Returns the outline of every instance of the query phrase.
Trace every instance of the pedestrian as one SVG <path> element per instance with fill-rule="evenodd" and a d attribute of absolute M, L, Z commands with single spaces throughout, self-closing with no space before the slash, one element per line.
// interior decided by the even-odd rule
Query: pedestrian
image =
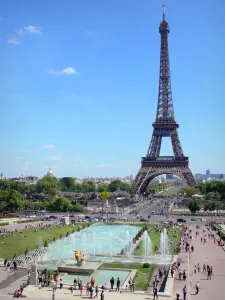
<path fill-rule="evenodd" d="M 100 295 L 100 300 L 104 300 L 104 291 L 102 291 Z"/>
<path fill-rule="evenodd" d="M 198 262 L 197 267 L 199 273 L 200 271 L 200 266 Z"/>
<path fill-rule="evenodd" d="M 62 279 L 60 279 L 60 288 L 61 290 L 63 286 Z"/>
<path fill-rule="evenodd" d="M 76 291 L 77 280 L 75 277 L 74 282 L 74 288 Z"/>
<path fill-rule="evenodd" d="M 212 265 L 210 268 L 211 275 L 213 275 L 212 270 Z"/>
<path fill-rule="evenodd" d="M 195 264 L 194 268 L 194 272 L 196 275 L 197 271 L 197 268 Z"/>
<path fill-rule="evenodd" d="M 206 272 L 206 265 L 204 263 L 203 268 L 203 272 Z"/>
<path fill-rule="evenodd" d="M 180 281 L 182 276 L 182 271 L 180 269 L 179 271 L 179 275 L 178 273 L 179 279 Z"/>
<path fill-rule="evenodd" d="M 97 285 L 96 284 L 95 290 L 95 294 L 94 298 L 98 298 L 98 296 L 99 290 Z"/>
<path fill-rule="evenodd" d="M 186 280 L 186 270 L 184 270 L 183 273 L 183 280 Z"/>
<path fill-rule="evenodd" d="M 71 294 L 73 294 L 73 285 L 71 285 L 70 288 Z"/>
<path fill-rule="evenodd" d="M 186 284 L 183 289 L 183 300 L 186 300 L 186 295 L 187 293 Z"/>
<path fill-rule="evenodd" d="M 197 295 L 199 292 L 199 282 L 197 281 L 195 285 L 196 293 Z"/>
<path fill-rule="evenodd" d="M 112 291 L 113 290 L 114 284 L 114 278 L 112 277 L 110 281 L 111 287 Z"/>
<path fill-rule="evenodd" d="M 172 266 L 171 271 L 171 277 L 173 278 L 174 271 Z"/>
<path fill-rule="evenodd" d="M 83 290 L 84 289 L 81 283 L 79 288 L 80 292 L 80 296 L 82 296 Z"/>
<path fill-rule="evenodd" d="M 120 280 L 118 276 L 117 280 L 117 284 L 116 282 L 117 288 L 116 286 L 116 291 L 119 291 L 120 289 Z"/>
<path fill-rule="evenodd" d="M 158 291 L 156 285 L 153 289 L 153 298 L 154 296 L 153 300 L 155 300 L 156 297 L 158 300 L 158 293 L 157 295 Z"/>
<path fill-rule="evenodd" d="M 211 268 L 208 268 L 207 273 L 207 280 L 209 280 L 210 279 L 211 281 Z"/>
<path fill-rule="evenodd" d="M 90 298 L 94 297 L 93 296 L 93 288 L 91 284 L 89 288 Z"/>

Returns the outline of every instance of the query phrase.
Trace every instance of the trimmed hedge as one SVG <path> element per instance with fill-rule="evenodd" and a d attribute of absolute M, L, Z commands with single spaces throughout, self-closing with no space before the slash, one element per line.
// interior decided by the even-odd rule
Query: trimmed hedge
<path fill-rule="evenodd" d="M 7 222 L 3 223 L 0 223 L 0 226 L 5 226 L 10 224 Z"/>

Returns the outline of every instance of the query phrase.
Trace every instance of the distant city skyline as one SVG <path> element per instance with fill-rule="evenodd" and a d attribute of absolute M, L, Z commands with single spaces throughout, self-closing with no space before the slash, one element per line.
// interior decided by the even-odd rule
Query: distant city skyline
<path fill-rule="evenodd" d="M 144 0 L 139 3 L 133 0 L 82 2 L 68 0 L 67 5 L 50 0 L 33 3 L 22 0 L 18 3 L 9 0 L 1 4 L 0 19 L 1 32 L 0 37 L 1 122 L 0 133 L 0 172 L 9 177 L 24 175 L 43 176 L 51 166 L 56 177 L 70 176 L 75 177 L 124 177 L 130 174 L 135 176 L 140 166 L 141 157 L 146 155 L 152 132 L 152 124 L 155 118 L 157 102 L 160 40 L 158 29 L 162 16 L 162 5 L 157 1 Z M 189 157 L 192 174 L 203 173 L 209 168 L 212 174 L 225 174 L 225 142 L 224 135 L 225 121 L 224 117 L 225 103 L 223 94 L 225 59 L 225 40 L 220 37 L 224 35 L 225 21 L 223 15 L 225 3 L 219 0 L 219 5 L 214 1 L 197 1 L 191 0 L 187 3 L 165 0 L 166 10 L 166 18 L 170 25 L 169 43 L 173 98 L 176 121 L 180 124 L 179 135 L 185 155 Z M 168 139 L 163 140 L 161 155 L 172 155 L 172 149 Z"/>

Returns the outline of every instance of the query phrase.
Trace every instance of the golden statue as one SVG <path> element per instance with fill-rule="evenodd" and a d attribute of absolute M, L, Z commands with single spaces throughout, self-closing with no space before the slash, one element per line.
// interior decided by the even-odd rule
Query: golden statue
<path fill-rule="evenodd" d="M 83 251 L 79 250 L 75 250 L 77 251 L 74 251 L 75 259 L 77 261 L 77 265 L 80 266 L 85 264 L 86 262 L 86 258 L 84 254 L 82 256 Z"/>

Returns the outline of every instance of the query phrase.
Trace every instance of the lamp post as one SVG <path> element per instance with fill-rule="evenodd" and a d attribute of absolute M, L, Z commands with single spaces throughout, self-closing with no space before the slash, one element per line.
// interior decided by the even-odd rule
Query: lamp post
<path fill-rule="evenodd" d="M 50 283 L 50 287 L 52 288 L 52 300 L 55 300 L 55 290 L 56 292 L 57 285 L 54 279 L 52 279 Z"/>

